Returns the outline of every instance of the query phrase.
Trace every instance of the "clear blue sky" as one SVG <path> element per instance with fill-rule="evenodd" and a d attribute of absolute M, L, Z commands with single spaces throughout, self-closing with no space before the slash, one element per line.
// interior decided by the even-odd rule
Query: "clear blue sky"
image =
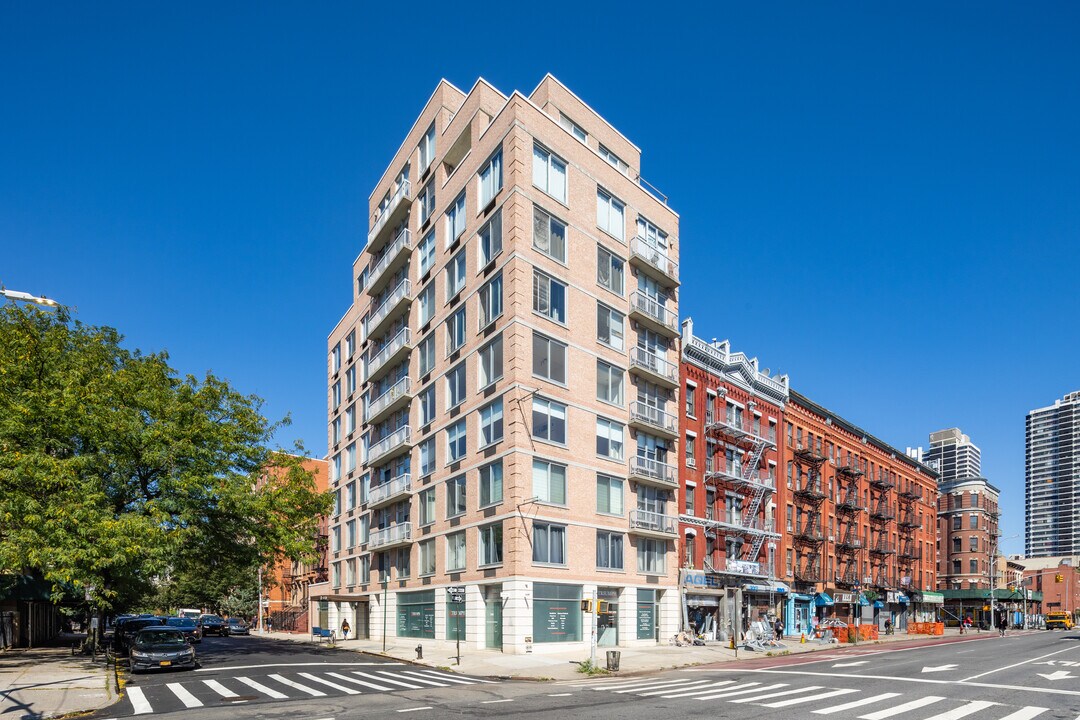
<path fill-rule="evenodd" d="M 209 368 L 267 399 L 271 417 L 291 413 L 295 422 L 281 440 L 301 437 L 315 454 L 325 452 L 325 337 L 350 302 L 350 266 L 366 235 L 366 197 L 440 76 L 467 90 L 480 75 L 502 89 L 530 91 L 550 70 L 643 149 L 643 176 L 668 194 L 682 217 L 682 309 L 702 336 L 724 338 L 792 378 L 794 387 L 898 447 L 926 444 L 929 431 L 959 425 L 983 448 L 984 474 L 1003 489 L 1004 536 L 1023 533 L 1024 414 L 1080 387 L 1080 294 L 1076 277 L 1080 226 L 1080 4 L 989 2 L 904 4 L 869 10 L 864 3 L 734 3 L 674 15 L 675 4 L 549 3 L 540 18 L 529 8 L 376 3 L 10 3 L 0 9 L 0 282 L 77 306 L 81 320 L 120 327 L 134 347 L 168 350 L 179 370 L 200 374 Z M 1018 537 L 1002 544 L 1010 553 L 1023 550 Z"/>

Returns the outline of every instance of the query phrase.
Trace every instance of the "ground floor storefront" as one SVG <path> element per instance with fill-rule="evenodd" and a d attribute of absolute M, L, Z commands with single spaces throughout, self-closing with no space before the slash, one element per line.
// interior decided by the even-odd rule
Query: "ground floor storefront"
<path fill-rule="evenodd" d="M 790 594 L 789 588 L 783 583 L 758 577 L 747 577 L 732 573 L 718 573 L 684 569 L 680 571 L 680 588 L 683 606 L 683 629 L 706 640 L 729 641 L 736 623 L 740 625 L 740 639 L 746 637 L 747 631 L 771 632 L 777 619 L 785 619 L 785 597 Z"/>
<path fill-rule="evenodd" d="M 418 589 L 383 588 L 367 593 L 343 594 L 312 588 L 312 625 L 332 629 L 341 638 L 343 621 L 349 624 L 351 638 L 399 638 L 461 641 L 462 647 L 516 653 L 542 653 L 576 646 L 588 650 L 594 638 L 597 646 L 606 648 L 651 645 L 666 641 L 678 631 L 678 593 L 667 587 L 562 583 L 518 578 L 488 583 L 466 583 Z"/>

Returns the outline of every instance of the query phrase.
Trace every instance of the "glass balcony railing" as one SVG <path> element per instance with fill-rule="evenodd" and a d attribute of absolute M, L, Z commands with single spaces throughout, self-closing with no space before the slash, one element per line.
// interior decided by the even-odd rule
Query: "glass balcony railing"
<path fill-rule="evenodd" d="M 401 281 L 387 296 L 377 309 L 369 315 L 366 324 L 369 336 L 377 336 L 381 325 L 399 305 L 403 301 L 411 298 L 411 282 L 406 278 Z"/>

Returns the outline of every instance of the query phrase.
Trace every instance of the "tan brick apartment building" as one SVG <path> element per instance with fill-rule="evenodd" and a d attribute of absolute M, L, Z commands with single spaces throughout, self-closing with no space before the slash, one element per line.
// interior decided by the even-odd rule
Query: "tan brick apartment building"
<path fill-rule="evenodd" d="M 444 81 L 438 85 L 370 197 L 371 226 L 366 245 L 353 264 L 353 303 L 328 338 L 329 476 L 340 501 L 330 522 L 330 578 L 320 593 L 329 627 L 347 618 L 358 635 L 411 637 L 457 639 L 471 647 L 520 652 L 587 645 L 596 626 L 599 645 L 653 644 L 678 630 L 675 448 L 678 440 L 678 216 L 640 181 L 640 150 L 555 79 L 548 75 L 530 95 L 505 95 L 481 79 L 467 94 Z M 580 600 L 604 599 L 603 613 L 586 614 Z M 453 602 L 450 588 L 463 588 L 463 602 Z"/>
<path fill-rule="evenodd" d="M 944 600 L 937 591 L 936 560 L 937 473 L 802 395 L 792 390 L 785 411 L 784 431 L 779 444 L 783 481 L 777 484 L 777 505 L 782 511 L 782 579 L 793 584 L 789 602 L 790 619 L 797 629 L 812 614 L 850 619 L 857 613 L 862 623 L 873 622 L 882 627 L 888 618 L 901 630 L 909 620 L 929 618 Z"/>

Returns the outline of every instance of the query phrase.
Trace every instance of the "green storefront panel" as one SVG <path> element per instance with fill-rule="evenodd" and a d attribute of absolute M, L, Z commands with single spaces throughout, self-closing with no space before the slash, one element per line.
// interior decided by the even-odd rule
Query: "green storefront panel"
<path fill-rule="evenodd" d="M 581 608 L 582 586 L 535 583 L 533 595 L 534 616 L 533 621 L 534 641 L 538 643 L 567 642 L 581 641 L 582 635 L 582 617 Z"/>
<path fill-rule="evenodd" d="M 656 639 L 656 590 L 638 589 L 637 594 L 637 611 L 636 616 L 637 640 Z"/>
<path fill-rule="evenodd" d="M 421 592 L 403 593 L 397 593 L 397 610 L 398 616 L 397 633 L 398 637 L 411 637 L 435 639 L 435 630 L 434 591 L 419 591 Z"/>
<path fill-rule="evenodd" d="M 466 604 L 447 601 L 446 606 L 446 638 L 449 640 L 466 639 Z"/>

